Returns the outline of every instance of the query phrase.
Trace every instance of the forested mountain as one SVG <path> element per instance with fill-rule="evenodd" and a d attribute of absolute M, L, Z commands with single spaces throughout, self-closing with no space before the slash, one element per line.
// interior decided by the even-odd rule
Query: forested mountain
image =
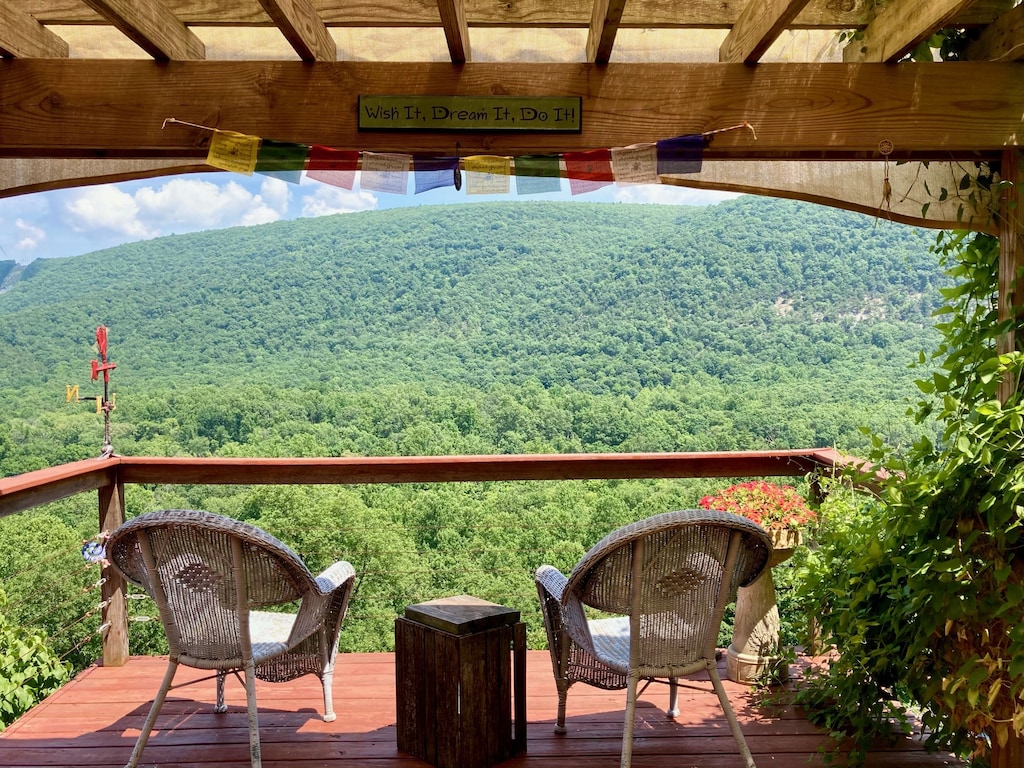
<path fill-rule="evenodd" d="M 927 342 L 939 273 L 927 247 L 933 235 L 865 217 L 787 201 L 748 198 L 705 208 L 518 202 L 387 210 L 156 239 L 70 259 L 35 261 L 0 297 L 0 362 L 10 387 L 62 384 L 87 362 L 94 326 L 107 324 L 121 384 L 336 381 L 358 388 L 399 381 L 464 383 L 476 387 L 536 380 L 545 386 L 568 385 L 585 392 L 636 392 L 643 387 L 669 384 L 675 376 L 705 373 L 724 382 L 846 368 L 855 376 L 866 361 L 879 365 Z"/>

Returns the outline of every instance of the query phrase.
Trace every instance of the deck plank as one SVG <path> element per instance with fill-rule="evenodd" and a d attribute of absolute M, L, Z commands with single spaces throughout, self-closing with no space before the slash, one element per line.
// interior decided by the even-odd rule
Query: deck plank
<path fill-rule="evenodd" d="M 323 723 L 319 682 L 311 677 L 285 683 L 258 683 L 262 751 L 265 768 L 423 768 L 429 764 L 399 751 L 396 747 L 394 661 L 393 654 L 341 654 L 334 677 L 336 722 Z M 0 767 L 81 766 L 88 768 L 118 768 L 125 765 L 166 665 L 166 658 L 135 657 L 123 668 L 90 667 L 0 734 Z M 547 652 L 530 651 L 527 663 L 528 752 L 502 763 L 503 768 L 617 768 L 621 743 L 624 693 L 576 685 L 569 691 L 567 733 L 561 737 L 553 733 L 557 699 Z M 214 686 L 210 680 L 171 691 L 143 757 L 143 765 L 164 768 L 247 768 L 249 764 L 244 692 L 240 684 L 229 680 L 227 692 L 228 713 L 213 714 Z M 637 768 L 741 768 L 741 760 L 710 683 L 698 679 L 680 687 L 681 716 L 676 722 L 666 719 L 667 688 L 652 685 L 637 704 L 633 764 Z M 757 764 L 774 768 L 804 768 L 822 763 L 818 751 L 826 739 L 794 706 L 759 705 L 751 688 L 725 682 Z M 892 745 L 879 745 L 868 761 L 867 768 L 947 768 L 961 765 L 948 756 L 926 753 L 919 742 L 905 738 Z M 199 680 L 207 673 L 181 667 L 176 681 Z"/>

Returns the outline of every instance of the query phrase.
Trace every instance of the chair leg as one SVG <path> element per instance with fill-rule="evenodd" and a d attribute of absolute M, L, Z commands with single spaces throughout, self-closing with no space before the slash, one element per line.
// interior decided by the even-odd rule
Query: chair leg
<path fill-rule="evenodd" d="M 214 711 L 219 714 L 224 713 L 228 710 L 225 701 L 225 684 L 226 672 L 222 670 L 217 672 L 216 679 L 216 703 Z"/>
<path fill-rule="evenodd" d="M 144 723 L 126 768 L 136 768 L 141 758 L 142 753 L 147 743 L 152 729 L 173 681 L 179 662 L 175 659 L 170 659 L 161 685 L 153 701 L 148 715 Z"/>
<path fill-rule="evenodd" d="M 731 705 L 724 688 L 715 662 L 711 661 L 708 665 L 708 672 L 720 701 L 735 740 L 743 757 L 745 768 L 757 768 Z"/>
<path fill-rule="evenodd" d="M 247 702 L 251 764 L 252 768 L 262 768 L 261 755 L 255 685 L 255 670 L 253 661 L 251 659 L 246 662 L 244 670 L 244 677 Z"/>
<path fill-rule="evenodd" d="M 326 722 L 332 722 L 337 718 L 333 708 L 333 694 L 332 690 L 334 665 L 326 666 L 321 676 L 321 682 L 323 687 L 324 705 L 324 711 L 323 720 Z"/>
<path fill-rule="evenodd" d="M 634 721 L 638 682 L 638 677 L 634 672 L 630 672 L 628 680 L 627 697 L 620 764 L 620 768 L 630 768 L 631 760 L 634 725 Z"/>
<path fill-rule="evenodd" d="M 558 679 L 556 682 L 558 697 L 558 704 L 556 722 L 554 730 L 555 734 L 566 734 L 566 729 L 565 724 L 568 686 L 563 679 Z"/>
<path fill-rule="evenodd" d="M 679 716 L 678 697 L 678 679 L 673 677 L 669 679 L 669 704 L 667 712 L 668 719 L 674 719 Z"/>
<path fill-rule="evenodd" d="M 558 705 L 556 723 L 554 730 L 555 734 L 566 734 L 565 724 L 566 714 L 567 696 L 570 682 L 565 676 L 565 671 L 568 667 L 572 640 L 564 630 L 559 633 L 556 645 L 557 653 L 553 648 L 551 652 L 555 674 L 555 679 L 558 696 Z"/>

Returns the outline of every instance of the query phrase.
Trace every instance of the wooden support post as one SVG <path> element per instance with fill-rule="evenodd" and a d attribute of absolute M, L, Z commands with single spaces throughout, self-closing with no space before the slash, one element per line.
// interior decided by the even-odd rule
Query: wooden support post
<path fill-rule="evenodd" d="M 1024 301 L 1024 279 L 1021 274 L 1024 269 L 1024 226 L 1021 207 L 1024 197 L 1019 190 L 1024 177 L 1022 166 L 1024 158 L 1018 149 L 1009 148 L 1003 151 L 1000 169 L 1000 177 L 1003 182 L 1010 182 L 1002 187 L 999 198 L 999 234 L 1000 244 L 998 286 L 998 312 L 1000 321 L 1017 318 L 1014 328 L 999 339 L 998 352 L 1003 353 L 1015 350 L 1021 342 L 1017 329 L 1021 315 L 1021 305 Z M 998 395 L 1001 402 L 1005 402 L 1015 391 L 1016 381 L 1005 377 L 999 386 Z"/>
<path fill-rule="evenodd" d="M 124 666 L 129 654 L 128 643 L 128 622 L 125 593 L 126 585 L 122 576 L 108 563 L 102 570 L 104 581 L 101 588 L 103 604 L 101 622 L 108 627 L 103 639 L 103 651 L 102 662 L 104 666 Z M 116 475 L 114 482 L 99 488 L 99 532 L 111 532 L 125 521 L 124 484 Z"/>

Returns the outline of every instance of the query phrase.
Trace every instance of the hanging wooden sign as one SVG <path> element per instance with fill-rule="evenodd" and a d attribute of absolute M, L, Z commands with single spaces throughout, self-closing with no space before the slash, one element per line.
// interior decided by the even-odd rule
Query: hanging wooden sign
<path fill-rule="evenodd" d="M 360 95 L 358 102 L 358 129 L 363 130 L 479 131 L 581 132 L 581 97 L 451 96 Z"/>

